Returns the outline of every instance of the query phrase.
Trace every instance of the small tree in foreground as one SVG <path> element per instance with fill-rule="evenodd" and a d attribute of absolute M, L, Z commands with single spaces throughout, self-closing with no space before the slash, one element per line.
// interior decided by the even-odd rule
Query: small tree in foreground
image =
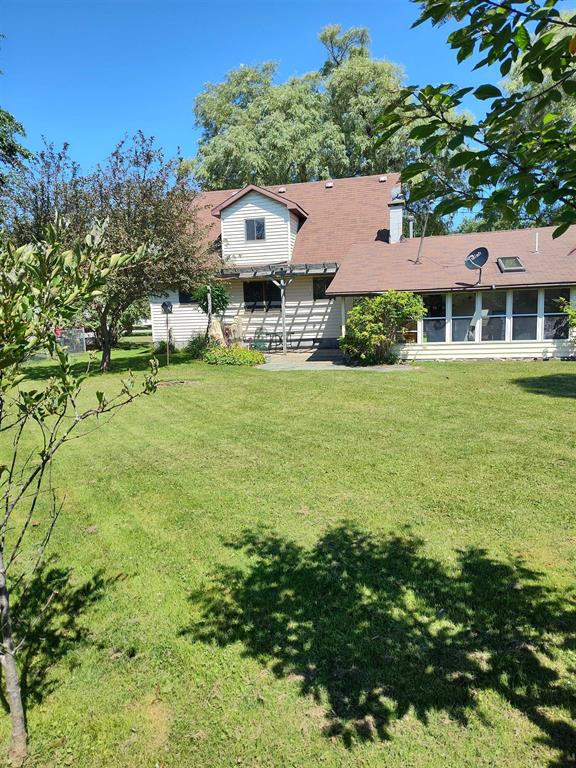
<path fill-rule="evenodd" d="M 69 440 L 82 435 L 82 425 L 89 420 L 100 422 L 139 395 L 153 392 L 155 388 L 155 362 L 150 375 L 138 386 L 131 374 L 123 381 L 119 392 L 112 397 L 97 391 L 95 402 L 89 405 L 81 394 L 84 377 L 75 372 L 65 350 L 57 343 L 56 328 L 66 324 L 86 303 L 94 300 L 105 281 L 121 268 L 134 263 L 143 256 L 143 248 L 131 253 L 110 255 L 101 249 L 101 233 L 95 231 L 81 244 L 70 250 L 61 245 L 58 227 L 49 227 L 44 240 L 16 248 L 0 235 L 0 643 L 0 659 L 4 675 L 5 697 L 9 707 L 12 725 L 10 755 L 11 765 L 21 765 L 27 755 L 27 730 L 16 659 L 18 652 L 26 643 L 26 626 L 15 633 L 10 601 L 11 592 L 17 583 L 21 597 L 19 603 L 25 614 L 27 606 L 27 587 L 36 576 L 60 510 L 50 484 L 50 470 L 55 453 Z M 39 386 L 27 381 L 24 365 L 33 355 L 46 350 L 54 356 L 56 368 L 52 376 Z M 32 619 L 35 625 L 43 619 L 41 612 Z"/>
<path fill-rule="evenodd" d="M 426 313 L 422 298 L 410 292 L 388 291 L 381 295 L 362 299 L 348 314 L 345 336 L 339 340 L 340 346 L 346 356 L 361 364 L 368 365 L 393 362 L 397 360 L 392 350 L 395 344 L 402 341 L 403 336 L 417 320 L 421 319 Z"/>

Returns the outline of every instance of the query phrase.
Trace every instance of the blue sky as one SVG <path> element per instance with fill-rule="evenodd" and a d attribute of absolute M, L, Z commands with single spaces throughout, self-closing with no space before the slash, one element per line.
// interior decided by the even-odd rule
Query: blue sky
<path fill-rule="evenodd" d="M 227 0 L 11 0 L 0 0 L 0 30 L 6 37 L 0 48 L 0 105 L 15 115 L 25 126 L 28 136 L 26 143 L 33 151 L 40 146 L 42 135 L 59 144 L 68 140 L 73 156 L 86 168 L 103 159 L 122 136 L 140 129 L 155 136 L 168 153 L 180 146 L 185 156 L 193 156 L 198 135 L 192 113 L 194 97 L 207 81 L 220 81 L 233 67 L 272 59 L 279 62 L 278 80 L 319 68 L 324 52 L 317 40 L 317 32 L 327 23 L 367 26 L 371 31 L 373 55 L 404 65 L 409 83 L 451 81 L 470 86 L 487 81 L 487 72 L 471 73 L 470 65 L 458 65 L 445 41 L 448 28 L 433 29 L 429 24 L 410 30 L 418 9 L 407 0 L 363 0 L 359 2 L 336 0 L 255 0 L 249 5 Z"/>

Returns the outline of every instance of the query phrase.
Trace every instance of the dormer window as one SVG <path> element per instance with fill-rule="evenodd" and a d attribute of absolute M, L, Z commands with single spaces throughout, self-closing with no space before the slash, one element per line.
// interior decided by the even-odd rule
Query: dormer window
<path fill-rule="evenodd" d="M 265 240 L 265 218 L 257 218 L 255 219 L 245 219 L 245 225 L 246 241 Z"/>

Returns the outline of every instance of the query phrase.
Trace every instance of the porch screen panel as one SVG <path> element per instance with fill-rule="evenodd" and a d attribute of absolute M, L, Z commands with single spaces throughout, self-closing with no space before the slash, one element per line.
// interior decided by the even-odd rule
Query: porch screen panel
<path fill-rule="evenodd" d="M 424 304 L 427 310 L 427 314 L 423 321 L 423 341 L 426 343 L 446 341 L 446 298 L 445 294 L 431 294 L 423 296 Z"/>
<path fill-rule="evenodd" d="M 482 305 L 482 328 L 481 337 L 482 341 L 504 341 L 506 332 L 506 290 L 495 290 L 493 291 L 486 291 L 481 293 Z"/>
<path fill-rule="evenodd" d="M 567 315 L 561 311 L 563 302 L 570 302 L 570 288 L 553 288 L 544 290 L 544 340 L 552 340 L 567 339 L 569 334 L 569 328 Z"/>
<path fill-rule="evenodd" d="M 475 331 L 473 321 L 473 317 L 475 312 L 476 298 L 475 292 L 470 293 L 454 293 L 452 296 L 452 342 L 466 342 L 475 340 Z"/>
<path fill-rule="evenodd" d="M 537 340 L 538 289 L 529 289 L 527 290 L 518 290 L 513 292 L 513 313 L 512 336 L 513 340 Z"/>

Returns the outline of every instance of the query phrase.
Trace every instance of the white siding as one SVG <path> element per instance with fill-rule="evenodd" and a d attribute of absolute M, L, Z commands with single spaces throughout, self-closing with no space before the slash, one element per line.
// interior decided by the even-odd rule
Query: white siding
<path fill-rule="evenodd" d="M 340 336 L 341 328 L 340 302 L 336 299 L 313 300 L 313 277 L 294 278 L 286 290 L 286 327 L 290 344 L 295 347 L 301 344 L 307 346 L 315 340 L 329 344 Z M 151 298 L 151 310 L 153 337 L 155 342 L 166 338 L 165 316 L 161 310 L 161 304 L 166 298 L 173 302 L 173 313 L 168 317 L 174 343 L 180 347 L 184 346 L 191 337 L 206 332 L 207 316 L 194 304 L 179 304 L 177 292 L 165 297 Z M 229 324 L 238 314 L 244 318 L 243 334 L 247 338 L 252 338 L 261 327 L 268 332 L 282 333 L 281 309 L 265 311 L 250 311 L 244 309 L 242 281 L 236 280 L 228 285 L 230 303 L 224 317 L 224 323 Z"/>
<path fill-rule="evenodd" d="M 415 344 L 407 344 L 397 347 L 396 351 L 403 360 L 421 361 L 430 360 L 500 359 L 546 359 L 554 357 L 568 357 L 574 353 L 574 345 L 565 339 L 561 341 L 466 342 Z"/>
<path fill-rule="evenodd" d="M 225 263 L 243 265 L 279 263 L 288 261 L 291 255 L 290 242 L 290 219 L 288 209 L 282 204 L 256 192 L 251 192 L 222 211 L 221 217 L 222 250 Z M 245 219 L 265 218 L 265 240 L 247 241 L 245 235 Z"/>
<path fill-rule="evenodd" d="M 290 239 L 290 260 L 292 257 L 294 248 L 298 231 L 299 223 L 298 217 L 294 214 L 290 212 L 290 231 L 289 235 Z"/>
<path fill-rule="evenodd" d="M 180 304 L 178 300 L 178 293 L 172 292 L 166 296 L 160 297 L 151 297 L 150 302 L 153 342 L 156 343 L 161 340 L 166 340 L 166 315 L 162 314 L 161 305 L 163 301 L 168 300 L 173 303 L 173 312 L 168 317 L 168 322 L 174 344 L 178 347 L 184 346 L 190 338 L 206 331 L 207 323 L 207 317 L 200 309 L 197 304 Z"/>
<path fill-rule="evenodd" d="M 301 277 L 293 279 L 286 289 L 286 329 L 289 334 L 289 341 L 295 346 L 300 343 L 309 345 L 313 339 L 325 341 L 334 340 L 340 336 L 340 309 L 338 300 L 332 299 L 313 300 L 313 277 Z M 244 318 L 244 335 L 252 338 L 259 328 L 263 328 L 267 331 L 281 333 L 282 325 L 280 308 L 265 312 L 244 310 L 242 281 L 234 281 L 229 288 L 231 301 L 225 316 L 225 322 L 229 324 L 238 313 Z"/>
<path fill-rule="evenodd" d="M 481 341 L 482 292 L 476 292 L 476 311 L 474 316 L 477 321 L 473 341 L 463 342 L 438 342 L 424 343 L 423 338 L 423 321 L 418 322 L 418 343 L 401 345 L 396 350 L 402 359 L 411 360 L 504 359 L 547 359 L 555 357 L 568 357 L 574 355 L 576 339 L 554 340 L 544 339 L 544 289 L 538 289 L 537 340 L 512 340 L 513 318 L 512 312 L 513 304 L 513 290 L 507 290 L 506 313 L 506 340 L 498 341 Z M 446 337 L 452 339 L 452 294 L 446 294 Z M 576 290 L 571 288 L 571 304 L 576 305 Z"/>

